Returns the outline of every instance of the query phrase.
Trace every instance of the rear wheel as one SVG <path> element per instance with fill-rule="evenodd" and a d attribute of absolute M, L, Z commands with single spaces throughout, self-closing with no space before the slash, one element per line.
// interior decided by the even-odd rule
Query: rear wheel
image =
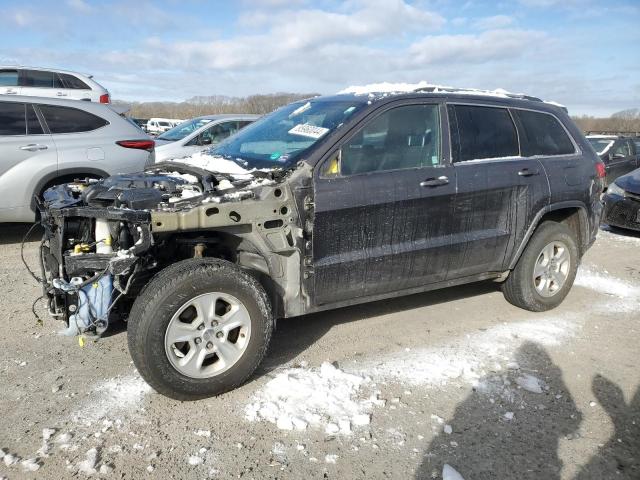
<path fill-rule="evenodd" d="M 164 270 L 153 279 L 134 303 L 128 322 L 128 340 L 130 353 L 142 377 L 158 392 L 177 400 L 191 400 L 219 394 L 239 386 L 254 372 L 266 352 L 273 327 L 271 308 L 265 291 L 255 279 L 232 263 L 216 259 L 193 259 L 177 263 Z"/>
<path fill-rule="evenodd" d="M 502 286 L 505 298 L 514 305 L 532 311 L 545 311 L 556 307 L 562 302 L 572 287 L 576 275 L 579 262 L 579 253 L 574 233 L 565 225 L 557 222 L 545 222 L 540 225 L 531 238 L 516 266 Z"/>

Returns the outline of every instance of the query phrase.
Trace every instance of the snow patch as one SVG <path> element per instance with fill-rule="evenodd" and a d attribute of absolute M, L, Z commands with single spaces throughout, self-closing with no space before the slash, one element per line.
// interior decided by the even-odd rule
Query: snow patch
<path fill-rule="evenodd" d="M 621 298 L 638 298 L 640 295 L 640 288 L 613 276 L 609 275 L 606 271 L 602 272 L 598 271 L 593 267 L 583 266 L 578 271 L 575 281 L 575 285 L 587 288 L 602 294 L 614 296 Z"/>
<path fill-rule="evenodd" d="M 366 361 L 358 363 L 358 372 L 377 378 L 391 380 L 399 380 L 414 385 L 440 386 L 455 381 L 466 384 L 470 383 L 474 384 L 500 361 L 508 362 L 517 348 L 527 341 L 535 342 L 544 346 L 557 346 L 573 335 L 578 327 L 577 316 L 566 315 L 562 317 L 556 316 L 538 318 L 533 321 L 513 323 L 495 326 L 485 331 L 453 339 L 450 343 L 435 347 L 405 351 L 384 356 L 374 361 Z"/>
<path fill-rule="evenodd" d="M 539 394 L 543 392 L 542 383 L 538 378 L 532 375 L 528 374 L 524 374 L 516 379 L 516 384 L 525 390 L 530 392 Z"/>
<path fill-rule="evenodd" d="M 212 155 L 204 151 L 203 152 L 199 152 L 187 157 L 171 160 L 174 162 L 187 164 L 213 172 L 228 174 L 231 174 L 235 176 L 239 175 L 242 178 L 246 178 L 250 174 L 250 170 L 244 168 L 236 162 L 224 158 L 218 155 Z"/>
<path fill-rule="evenodd" d="M 245 409 L 245 417 L 251 421 L 264 420 L 275 424 L 278 428 L 288 430 L 304 430 L 309 425 L 316 427 L 323 427 L 328 434 L 350 434 L 352 425 L 357 426 L 367 425 L 370 421 L 370 412 L 378 402 L 376 398 L 359 398 L 359 391 L 367 381 L 364 377 L 344 372 L 326 361 L 318 368 L 289 368 L 279 373 L 254 395 Z"/>
<path fill-rule="evenodd" d="M 99 420 L 115 414 L 127 414 L 132 413 L 138 409 L 142 401 L 147 394 L 151 392 L 151 388 L 139 375 L 128 375 L 130 376 L 112 378 L 97 384 L 92 388 L 92 393 L 89 398 L 80 409 L 76 410 L 72 415 L 73 421 L 90 425 Z"/>
<path fill-rule="evenodd" d="M 454 468 L 447 464 L 446 463 L 443 467 L 442 476 L 443 480 L 464 480 L 464 479 L 461 474 L 454 469 Z"/>

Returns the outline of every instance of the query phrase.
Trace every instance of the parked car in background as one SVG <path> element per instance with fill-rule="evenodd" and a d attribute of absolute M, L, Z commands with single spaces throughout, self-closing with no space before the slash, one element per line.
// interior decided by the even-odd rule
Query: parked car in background
<path fill-rule="evenodd" d="M 588 135 L 586 138 L 596 151 L 604 163 L 606 168 L 606 179 L 607 185 L 611 183 L 617 178 L 639 167 L 640 163 L 638 157 L 638 150 L 633 139 L 629 137 L 614 135 Z"/>
<path fill-rule="evenodd" d="M 618 178 L 610 184 L 604 197 L 605 206 L 603 218 L 603 222 L 615 227 L 640 231 L 640 168 Z"/>
<path fill-rule="evenodd" d="M 378 93 L 318 97 L 288 105 L 267 115 L 203 154 L 151 167 L 137 175 L 115 176 L 92 185 L 78 182 L 46 191 L 42 217 L 47 235 L 42 250 L 51 313 L 68 324 L 67 334 L 101 335 L 109 328 L 108 310 L 126 319 L 129 350 L 142 377 L 159 393 L 184 401 L 222 393 L 244 383 L 259 365 L 268 347 L 276 319 L 489 279 L 501 282 L 505 297 L 512 304 L 531 311 L 546 311 L 559 305 L 571 290 L 582 256 L 595 241 L 601 217 L 605 167 L 563 108 L 528 97 L 438 90 L 400 94 Z M 105 292 L 82 311 L 76 303 L 98 282 Z M 94 245 L 102 239 L 92 228 L 93 221 L 110 240 L 111 254 L 100 253 Z M 72 214 L 91 219 L 73 230 Z M 87 188 L 80 200 L 73 197 L 76 188 Z"/>
<path fill-rule="evenodd" d="M 146 132 L 147 126 L 149 119 L 143 118 L 138 118 L 130 117 L 132 121 L 138 125 L 142 130 Z"/>
<path fill-rule="evenodd" d="M 146 132 L 152 135 L 158 135 L 167 131 L 175 127 L 171 119 L 161 118 L 152 118 L 148 120 L 146 127 Z"/>
<path fill-rule="evenodd" d="M 102 103 L 110 103 L 110 96 L 108 91 L 94 80 L 92 76 L 70 71 L 34 67 L 12 66 L 0 66 L 0 94 L 59 98 L 73 100 L 81 100 Z"/>
<path fill-rule="evenodd" d="M 156 139 L 156 162 L 187 156 L 202 150 L 207 147 L 219 143 L 259 118 L 259 115 L 241 114 L 222 114 L 198 117 L 187 121 L 160 135 Z"/>
<path fill-rule="evenodd" d="M 35 218 L 34 195 L 39 196 L 49 187 L 82 178 L 103 178 L 118 173 L 135 172 L 153 163 L 154 143 L 144 132 L 119 115 L 108 106 L 95 103 L 32 97 L 0 95 L 0 209 L 0 222 L 32 222 Z"/>

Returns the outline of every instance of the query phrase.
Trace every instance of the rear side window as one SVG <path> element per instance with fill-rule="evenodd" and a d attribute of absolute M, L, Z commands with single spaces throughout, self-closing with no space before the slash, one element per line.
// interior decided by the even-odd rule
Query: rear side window
<path fill-rule="evenodd" d="M 82 110 L 70 107 L 65 107 L 50 105 L 38 105 L 52 134 L 71 133 L 75 133 L 92 131 L 107 125 L 109 122 L 102 118 Z"/>
<path fill-rule="evenodd" d="M 478 159 L 509 157 L 519 155 L 519 149 L 516 128 L 507 109 L 503 108 L 493 107 L 458 105 L 449 105 L 448 109 L 450 118 L 453 162 L 457 162 Z"/>
<path fill-rule="evenodd" d="M 0 135 L 26 135 L 25 103 L 18 103 L 0 102 Z"/>
<path fill-rule="evenodd" d="M 74 76 L 69 74 L 59 73 L 58 75 L 62 82 L 63 88 L 69 89 L 90 90 L 90 87 L 78 78 Z"/>
<path fill-rule="evenodd" d="M 18 74 L 17 70 L 0 70 L 0 87 L 9 87 L 18 86 Z"/>
<path fill-rule="evenodd" d="M 513 110 L 514 114 L 520 123 L 520 136 L 522 155 L 526 157 L 538 155 L 546 155 L 544 156 L 571 154 L 575 152 L 574 146 L 565 130 L 556 118 L 551 115 L 543 113 L 523 110 Z"/>
<path fill-rule="evenodd" d="M 26 70 L 22 70 L 22 86 L 28 87 L 45 88 L 54 88 L 54 79 L 55 77 L 54 72 L 48 71 Z"/>

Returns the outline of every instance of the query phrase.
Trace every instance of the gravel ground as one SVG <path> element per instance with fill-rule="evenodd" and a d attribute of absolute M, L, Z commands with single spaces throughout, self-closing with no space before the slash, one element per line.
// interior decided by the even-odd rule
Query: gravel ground
<path fill-rule="evenodd" d="M 20 261 L 20 240 L 28 228 L 19 224 L 0 226 L 0 304 L 5 315 L 5 334 L 0 337 L 0 456 L 0 478 L 145 478 L 220 478 L 439 479 L 496 479 L 640 479 L 640 347 L 640 236 L 626 236 L 604 231 L 584 259 L 576 285 L 561 308 L 542 314 L 532 314 L 508 305 L 494 284 L 476 284 L 280 321 L 267 359 L 249 384 L 220 397 L 191 403 L 175 402 L 152 392 L 138 376 L 128 356 L 125 329 L 81 348 L 75 340 L 56 335 L 62 325 L 46 317 L 41 304 L 36 308 L 45 323 L 39 327 L 30 308 L 41 289 L 26 273 Z M 37 241 L 26 243 L 26 259 L 35 266 Z"/>

